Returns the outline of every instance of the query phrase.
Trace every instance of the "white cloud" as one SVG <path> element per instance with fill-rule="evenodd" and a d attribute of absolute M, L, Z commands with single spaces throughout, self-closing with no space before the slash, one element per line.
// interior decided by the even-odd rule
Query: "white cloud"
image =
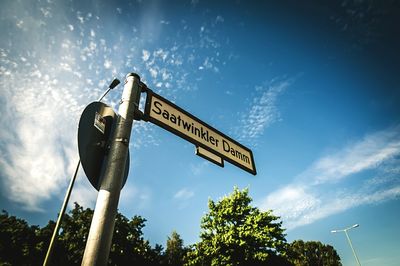
<path fill-rule="evenodd" d="M 82 25 L 84 22 L 84 18 L 82 16 L 78 15 L 77 14 L 77 18 Z"/>
<path fill-rule="evenodd" d="M 344 211 L 355 207 L 367 204 L 375 204 L 400 197 L 400 181 L 398 177 L 398 160 L 396 156 L 400 155 L 400 127 L 396 126 L 368 135 L 360 141 L 349 145 L 333 154 L 321 158 L 311 165 L 309 169 L 300 174 L 292 183 L 271 193 L 258 202 L 262 210 L 271 209 L 281 217 L 287 229 L 292 229 Z M 374 168 L 376 173 L 373 177 L 367 176 L 356 184 L 355 188 L 351 187 L 344 183 L 345 179 Z"/>
<path fill-rule="evenodd" d="M 194 192 L 190 190 L 187 188 L 182 188 L 182 189 L 175 193 L 176 194 L 172 197 L 175 199 L 186 200 L 192 198 L 194 196 Z"/>
<path fill-rule="evenodd" d="M 169 52 L 164 50 L 165 49 L 157 49 L 157 50 L 153 52 L 153 56 L 155 57 L 159 57 L 160 58 L 164 61 L 166 60 L 169 54 Z"/>
<path fill-rule="evenodd" d="M 23 28 L 24 21 L 23 20 L 19 20 L 18 22 L 17 20 L 16 26 L 21 29 Z"/>
<path fill-rule="evenodd" d="M 218 15 L 215 20 L 215 23 L 220 23 L 224 22 L 224 18 L 220 15 Z"/>
<path fill-rule="evenodd" d="M 71 171 L 71 163 L 70 159 L 76 156 L 75 142 L 74 121 L 77 118 L 79 107 L 71 98 L 61 96 L 59 91 L 55 90 L 53 79 L 37 70 L 38 75 L 29 78 L 20 77 L 15 73 L 4 81 L 14 89 L 4 92 L 2 96 L 7 99 L 7 107 L 14 111 L 4 114 L 2 118 L 2 124 L 14 125 L 12 127 L 2 128 L 1 135 L 3 140 L 6 145 L 2 147 L 2 154 L 0 158 L 0 167 L 4 175 L 3 181 L 3 187 L 7 187 L 7 195 L 12 201 L 22 204 L 25 209 L 36 211 L 40 209 L 40 203 L 59 193 Z M 68 114 L 73 119 L 66 119 Z"/>
<path fill-rule="evenodd" d="M 257 95 L 253 98 L 250 108 L 240 120 L 239 129 L 239 140 L 252 141 L 255 146 L 257 138 L 261 136 L 266 128 L 279 119 L 279 112 L 276 106 L 278 98 L 293 82 L 293 79 L 280 80 L 274 79 L 269 82 L 261 86 L 256 86 L 256 91 Z"/>
<path fill-rule="evenodd" d="M 122 209 L 126 209 L 131 210 L 132 208 L 132 204 L 133 202 L 138 209 L 143 209 L 148 208 L 151 203 L 152 199 L 152 190 L 146 187 L 138 187 L 127 182 L 124 187 L 121 191 L 119 204 L 119 208 Z"/>
<path fill-rule="evenodd" d="M 158 71 L 154 68 L 150 68 L 149 71 L 152 78 L 156 79 L 158 74 Z"/>
<path fill-rule="evenodd" d="M 343 195 L 337 195 L 337 197 L 332 198 L 328 200 L 325 200 L 324 204 L 320 204 L 297 218 L 300 218 L 298 219 L 289 220 L 287 225 L 289 229 L 308 224 L 310 224 L 320 219 L 342 212 L 355 207 L 367 204 L 376 204 L 385 201 L 395 199 L 400 197 L 400 186 L 393 187 L 382 189 L 373 192 L 363 191 L 353 192 L 349 194 Z"/>
<path fill-rule="evenodd" d="M 306 191 L 306 188 L 299 186 L 293 185 L 289 185 L 285 187 L 268 195 L 261 204 L 262 209 L 273 209 L 277 213 L 284 216 L 285 219 L 295 219 L 302 216 L 307 213 L 313 210 L 320 202 L 317 198 Z"/>
<path fill-rule="evenodd" d="M 40 12 L 41 11 L 43 16 L 46 18 L 51 18 L 52 16 L 51 9 L 50 7 L 42 8 L 44 7 L 40 8 Z"/>
<path fill-rule="evenodd" d="M 146 50 L 142 50 L 142 60 L 145 62 L 149 60 L 150 56 L 150 52 Z"/>
<path fill-rule="evenodd" d="M 355 207 L 367 204 L 375 204 L 400 197 L 400 185 L 376 190 L 372 187 L 366 189 L 362 189 L 345 193 L 341 192 L 335 192 L 328 195 L 319 195 L 315 188 L 308 188 L 308 192 L 304 191 L 303 188 L 297 188 L 293 185 L 289 185 L 272 193 L 259 203 L 260 208 L 264 210 L 270 209 L 274 210 L 274 213 L 280 216 L 284 223 L 285 227 L 289 230 L 301 226 L 309 224 L 332 215 L 334 215 Z"/>
<path fill-rule="evenodd" d="M 382 131 L 369 135 L 362 140 L 342 150 L 335 154 L 323 157 L 312 165 L 310 169 L 303 174 L 308 175 L 314 176 L 314 181 L 317 183 L 333 182 L 341 179 L 349 175 L 368 169 L 375 168 L 385 161 L 400 153 L 400 127 L 396 127 L 391 129 Z"/>
<path fill-rule="evenodd" d="M 98 193 L 96 189 L 92 186 L 84 175 L 83 171 L 80 171 L 83 173 L 77 176 L 76 182 L 73 188 L 69 202 L 69 208 L 73 208 L 75 202 L 84 207 L 94 209 L 97 196 Z"/>
<path fill-rule="evenodd" d="M 170 80 L 171 80 L 172 76 L 171 73 L 169 73 L 165 68 L 161 70 L 162 75 L 162 79 L 163 81 Z"/>
<path fill-rule="evenodd" d="M 212 64 L 210 59 L 208 58 L 210 57 L 206 57 L 203 63 L 203 67 L 206 69 L 211 69 L 213 66 L 213 64 Z"/>
<path fill-rule="evenodd" d="M 166 39 L 165 47 L 157 47 L 153 45 L 167 24 L 159 24 L 162 18 L 158 5 L 154 5 L 137 25 L 123 25 L 114 32 L 116 38 L 108 38 L 98 30 L 104 24 L 94 15 L 71 7 L 69 2 L 49 4 L 45 2 L 32 6 L 25 1 L 16 1 L 5 7 L 4 13 L 11 14 L 15 26 L 4 29 L 9 37 L 6 48 L 0 48 L 0 96 L 2 117 L 0 117 L 2 125 L 7 125 L 0 128 L 0 182 L 3 195 L 23 208 L 39 211 L 43 203 L 55 197 L 59 198 L 63 197 L 77 159 L 76 131 L 80 115 L 85 105 L 103 93 L 104 80 L 116 75 L 120 77 L 132 70 L 142 74 L 149 73 L 155 78 L 153 85 L 165 89 L 162 95 L 173 100 L 177 97 L 179 90 L 189 90 L 198 88 L 189 73 L 206 60 L 206 53 L 215 70 L 221 63 L 214 59 L 221 45 L 214 39 L 210 37 L 212 29 L 207 27 L 200 37 L 197 31 L 190 36 L 187 23 L 181 25 L 188 35 L 177 34 Z M 132 134 L 141 134 L 145 132 L 146 138 L 133 138 L 131 145 L 136 148 L 150 144 L 154 145 L 158 143 L 158 139 L 152 135 L 152 128 L 143 123 L 136 123 Z M 74 199 L 90 204 L 94 199 L 84 197 L 87 190 L 92 189 L 84 186 L 84 178 L 78 178 Z M 119 95 L 110 93 L 107 98 L 115 108 L 119 100 Z M 128 35 L 120 34 L 120 29 L 131 28 L 135 34 Z M 148 202 L 151 197 L 151 191 L 137 196 Z M 49 17 L 58 23 L 43 23 L 44 18 Z M 126 54 L 114 53 L 116 49 L 130 51 Z M 64 16 L 74 20 L 59 20 L 60 14 Z M 121 66 L 112 62 L 124 62 Z M 23 10 L 33 10 L 29 14 Z M 20 44 L 10 49 L 16 42 Z M 201 47 L 203 53 L 197 53 Z M 157 71 L 148 72 L 150 68 Z"/>
<path fill-rule="evenodd" d="M 111 68 L 112 64 L 113 63 L 109 60 L 107 58 L 104 62 L 104 67 L 107 69 Z"/>

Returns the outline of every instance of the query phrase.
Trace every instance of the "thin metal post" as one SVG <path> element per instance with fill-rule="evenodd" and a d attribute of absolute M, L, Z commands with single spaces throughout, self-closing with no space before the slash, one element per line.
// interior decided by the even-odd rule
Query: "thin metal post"
<path fill-rule="evenodd" d="M 82 261 L 82 265 L 107 265 L 112 239 L 120 194 L 125 168 L 125 164 L 128 152 L 129 141 L 135 112 L 138 109 L 140 97 L 140 78 L 137 74 L 131 73 L 126 76 L 124 89 L 119 110 L 119 115 L 117 119 L 115 130 L 111 139 L 111 144 L 103 178 L 102 178 L 91 225 L 87 242 Z"/>
<path fill-rule="evenodd" d="M 347 230 L 344 230 L 346 236 L 349 244 L 351 248 L 355 258 L 358 265 L 361 266 L 360 262 L 356 253 L 354 249 L 351 241 L 349 236 L 347 232 Z"/>
<path fill-rule="evenodd" d="M 56 238 L 58 234 L 62 219 L 63 216 L 65 212 L 71 193 L 79 168 L 80 164 L 80 159 L 77 164 L 75 172 L 73 176 L 71 179 L 67 192 L 63 202 L 62 207 L 55 226 L 49 246 L 48 250 L 47 251 L 45 259 L 43 264 L 44 266 L 51 265 L 51 259 L 53 252 Z"/>

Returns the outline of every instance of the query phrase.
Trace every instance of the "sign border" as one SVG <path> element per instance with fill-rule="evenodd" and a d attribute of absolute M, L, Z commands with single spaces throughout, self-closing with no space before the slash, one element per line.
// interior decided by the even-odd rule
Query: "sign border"
<path fill-rule="evenodd" d="M 224 159 L 218 155 L 207 150 L 200 146 L 195 146 L 195 153 L 196 155 L 205 159 L 221 167 L 224 167 Z M 221 162 L 220 162 L 209 157 L 200 151 L 200 149 L 203 149 L 209 152 L 215 156 L 216 156 L 221 159 Z"/>
<path fill-rule="evenodd" d="M 155 93 L 150 89 L 146 89 L 147 94 L 143 119 L 145 121 L 149 121 L 165 129 L 192 143 L 197 146 L 199 146 L 220 157 L 234 165 L 254 175 L 258 174 L 257 173 L 253 153 L 250 149 L 239 143 L 218 130 L 213 127 L 202 121 L 198 118 L 184 110 L 180 107 L 170 101 L 159 95 Z M 158 98 L 179 111 L 183 113 L 192 119 L 201 124 L 220 135 L 225 139 L 230 141 L 236 145 L 249 152 L 254 170 L 247 168 L 233 160 L 221 153 L 211 149 L 202 143 L 198 141 L 163 123 L 151 117 L 150 116 L 150 111 L 151 101 L 152 97 Z"/>

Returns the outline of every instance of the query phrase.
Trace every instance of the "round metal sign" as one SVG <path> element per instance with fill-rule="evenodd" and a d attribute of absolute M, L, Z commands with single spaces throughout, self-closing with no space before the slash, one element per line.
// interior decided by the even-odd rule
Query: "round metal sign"
<path fill-rule="evenodd" d="M 108 151 L 109 142 L 113 132 L 117 118 L 117 115 L 111 107 L 101 102 L 91 102 L 84 110 L 79 121 L 78 136 L 78 144 L 79 154 L 82 166 L 87 177 L 91 184 L 99 191 L 100 186 L 100 179 L 103 174 Z M 124 180 L 121 189 L 125 185 L 129 170 L 130 157 L 128 152 L 127 160 L 125 166 Z"/>

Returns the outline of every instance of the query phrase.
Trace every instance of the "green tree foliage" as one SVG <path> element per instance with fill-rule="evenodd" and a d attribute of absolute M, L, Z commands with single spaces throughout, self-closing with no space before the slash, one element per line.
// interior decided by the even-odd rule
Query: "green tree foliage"
<path fill-rule="evenodd" d="M 90 226 L 93 215 L 93 210 L 89 209 L 90 208 L 85 209 L 81 206 L 75 202 L 74 208 L 71 210 L 69 216 L 68 214 L 64 216 L 61 226 L 62 230 L 58 239 L 57 246 L 57 250 L 55 253 L 57 259 L 53 259 L 52 262 L 57 262 L 57 264 L 60 264 L 60 260 L 66 260 L 69 265 L 80 265 L 83 255 Z M 62 252 L 63 250 L 65 251 L 61 254 L 58 252 Z"/>
<path fill-rule="evenodd" d="M 37 249 L 40 250 L 40 263 L 31 265 L 42 265 L 46 255 L 49 245 L 55 226 L 55 222 L 50 220 L 47 225 L 40 229 L 39 233 L 37 235 L 38 242 Z M 67 265 L 72 264 L 68 260 L 68 255 L 69 255 L 63 241 L 62 243 L 60 240 L 54 243 L 53 255 L 55 254 L 50 261 L 51 265 Z"/>
<path fill-rule="evenodd" d="M 157 245 L 154 251 L 148 241 L 144 240 L 142 230 L 145 225 L 146 219 L 139 216 L 135 216 L 129 220 L 121 214 L 117 212 L 113 237 L 109 258 L 109 265 L 159 265 L 159 257 L 162 252 L 162 247 Z M 68 265 L 80 265 L 82 260 L 93 214 L 93 210 L 84 208 L 75 203 L 75 208 L 69 212 L 72 215 L 65 215 L 62 225 L 62 232 L 59 238 L 59 242 L 65 250 L 66 258 Z M 58 254 L 57 261 L 63 260 L 63 254 Z"/>
<path fill-rule="evenodd" d="M 109 261 L 109 265 L 159 265 L 159 257 L 162 253 L 162 246 L 157 245 L 155 249 L 153 250 L 148 241 L 143 239 L 143 234 L 142 230 L 145 225 L 146 219 L 139 216 L 135 216 L 130 220 L 129 220 L 118 212 L 116 220 L 112 244 L 110 252 Z"/>
<path fill-rule="evenodd" d="M 262 265 L 337 266 L 341 265 L 340 258 L 333 247 L 320 242 L 296 240 L 287 245 L 282 224 L 271 211 L 263 212 L 256 208 L 251 206 L 252 199 L 248 196 L 248 189 L 242 190 L 235 188 L 233 193 L 216 202 L 209 200 L 209 212 L 202 218 L 201 223 L 200 242 L 186 248 L 180 236 L 175 230 L 167 239 L 165 253 L 161 245 L 157 245 L 153 248 L 143 236 L 143 230 L 146 220 L 139 215 L 129 219 L 117 212 L 115 227 L 109 259 L 109 265 L 146 265 L 150 266 L 163 265 L 173 266 L 188 265 L 248 265 L 253 266 Z M 0 215 L 0 265 L 42 265 L 55 225 L 52 220 L 42 228 L 35 226 L 29 226 L 27 222 L 3 211 Z M 80 265 L 85 247 L 94 210 L 84 208 L 75 203 L 74 208 L 64 217 L 52 259 L 52 265 Z"/>
<path fill-rule="evenodd" d="M 336 251 L 332 246 L 324 244 L 318 241 L 308 241 L 296 240 L 290 243 L 288 253 L 291 263 L 296 266 L 340 266 L 342 265 L 339 257 Z"/>
<path fill-rule="evenodd" d="M 37 226 L 29 226 L 26 221 L 19 219 L 14 216 L 10 216 L 4 210 L 0 217 L 0 265 L 42 265 L 55 225 L 54 221 L 50 221 L 47 225 L 41 229 Z M 135 216 L 129 220 L 118 212 L 116 218 L 115 229 L 109 259 L 109 265 L 161 265 L 164 256 L 162 246 L 158 245 L 153 249 L 147 240 L 143 240 L 143 234 L 142 230 L 145 225 L 145 219 L 139 216 Z M 82 259 L 91 222 L 93 215 L 93 210 L 89 209 L 85 209 L 77 204 L 76 204 L 69 214 L 65 214 L 61 227 L 61 233 L 59 234 L 51 261 L 51 265 L 80 265 Z"/>
<path fill-rule="evenodd" d="M 176 231 L 173 231 L 170 237 L 168 237 L 166 244 L 165 258 L 166 262 L 167 265 L 171 265 L 178 266 L 183 265 L 183 259 L 185 252 L 186 254 L 186 249 L 184 248 L 183 241 L 180 236 Z"/>
<path fill-rule="evenodd" d="M 10 216 L 7 212 L 3 211 L 0 215 L 0 265 L 29 265 L 38 263 L 38 256 L 41 252 L 37 248 L 38 241 L 36 237 L 40 230 L 37 226 L 29 226 L 27 222 L 14 216 Z"/>
<path fill-rule="evenodd" d="M 286 242 L 284 230 L 281 226 L 281 222 L 278 222 L 279 217 L 274 216 L 270 211 L 262 212 L 257 208 L 250 206 L 252 200 L 248 194 L 248 189 L 241 191 L 235 188 L 232 194 L 223 198 L 218 203 L 211 200 L 208 202 L 209 212 L 203 218 L 201 222 L 201 241 L 195 245 L 192 251 L 188 253 L 186 265 L 278 265 L 286 263 L 285 257 L 286 253 Z"/>

